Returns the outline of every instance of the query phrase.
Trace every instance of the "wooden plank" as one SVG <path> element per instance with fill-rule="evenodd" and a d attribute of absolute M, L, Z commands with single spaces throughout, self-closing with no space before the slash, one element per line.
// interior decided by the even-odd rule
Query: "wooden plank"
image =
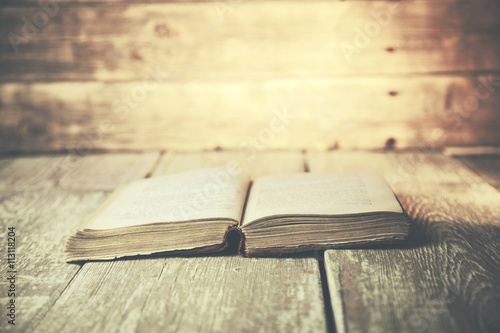
<path fill-rule="evenodd" d="M 156 67 L 184 81 L 201 78 L 230 79 L 273 77 L 340 75 L 421 73 L 459 71 L 492 71 L 500 69 L 500 40 L 496 33 L 500 27 L 500 5 L 498 1 L 474 2 L 456 2 L 406 1 L 402 2 L 362 1 L 316 1 L 307 3 L 294 1 L 243 1 L 231 4 L 224 2 L 148 4 L 138 5 L 62 6 L 49 18 L 38 5 L 2 9 L 0 13 L 0 44 L 1 80 L 5 82 L 60 80 L 142 80 L 148 67 Z M 38 21 L 41 28 L 34 26 L 34 21 Z M 32 24 L 24 23 L 23 17 Z"/>
<path fill-rule="evenodd" d="M 0 195 L 12 195 L 21 192 L 28 192 L 46 190 L 54 187 L 57 174 L 55 166 L 63 163 L 65 157 L 57 156 L 48 157 L 38 156 L 33 157 L 24 157 L 12 158 L 6 157 L 0 158 Z"/>
<path fill-rule="evenodd" d="M 457 158 L 465 164 L 470 168 L 477 173 L 491 185 L 500 191 L 500 155 L 481 155 L 477 156 L 462 156 Z"/>
<path fill-rule="evenodd" d="M 135 259 L 107 262 L 97 262 L 87 263 L 58 300 L 37 330 L 42 332 L 47 330 L 65 332 L 76 330 L 91 332 L 111 331 L 130 332 L 156 332 L 171 331 L 186 332 L 199 331 L 203 332 L 260 330 L 265 331 L 326 331 L 319 267 L 314 258 L 265 258 L 253 259 L 236 256 L 211 256 Z M 255 176 L 284 171 L 301 171 L 304 167 L 302 153 L 257 154 L 250 160 L 240 153 L 207 152 L 201 153 L 169 154 L 162 159 L 154 175 L 226 164 L 231 161 L 241 161 L 242 168 L 248 170 Z"/>
<path fill-rule="evenodd" d="M 85 158 L 72 162 L 70 156 L 66 156 L 65 160 L 55 169 L 61 174 L 57 185 L 61 188 L 72 191 L 111 191 L 118 187 L 127 183 L 132 179 L 143 178 L 150 175 L 159 159 L 159 152 L 150 151 L 152 152 L 130 153 L 98 154 L 85 156 Z M 85 177 L 81 176 L 82 170 L 90 170 L 90 175 Z"/>
<path fill-rule="evenodd" d="M 86 153 L 101 149 L 159 149 L 196 151 L 215 148 L 248 150 L 295 149 L 325 150 L 333 148 L 364 149 L 384 148 L 388 139 L 394 138 L 396 148 L 418 147 L 431 144 L 434 148 L 449 145 L 493 144 L 500 141 L 497 125 L 500 121 L 500 114 L 496 111 L 500 101 L 498 90 L 500 76 L 485 75 L 476 77 L 447 76 L 373 77 L 287 79 L 282 80 L 225 82 L 197 81 L 180 84 L 166 80 L 151 89 L 145 89 L 142 82 L 116 83 L 112 84 L 96 82 L 81 83 L 17 84 L 0 85 L 0 113 L 2 117 L 0 128 L 0 151 L 22 151 L 59 150 Z M 135 95 L 142 90 L 146 92 L 144 96 Z"/>
<path fill-rule="evenodd" d="M 125 154 L 76 157 L 70 169 L 58 169 L 65 161 L 64 157 L 5 158 L 0 161 L 1 173 L 0 210 L 1 242 L 7 244 L 7 227 L 15 227 L 16 237 L 16 301 L 17 317 L 14 326 L 8 324 L 4 305 L 0 311 L 2 318 L 0 325 L 0 331 L 31 332 L 47 313 L 79 269 L 80 265 L 68 265 L 63 258 L 63 246 L 66 239 L 89 216 L 98 208 L 109 194 L 109 188 L 105 189 L 100 180 L 105 178 L 103 170 L 97 166 L 101 163 L 108 166 L 105 185 L 110 186 L 115 178 L 114 187 L 122 183 L 145 175 L 144 170 L 149 170 L 160 154 Z M 10 299 L 5 291 L 8 285 L 8 270 L 3 268 L 0 272 L 0 287 L 2 291 L 0 302 L 5 305 Z M 90 184 L 97 182 L 96 190 L 92 192 L 88 191 L 88 185 L 77 187 L 85 180 Z M 94 163 L 98 172 L 94 174 L 87 161 Z M 117 163 L 111 168 L 110 161 L 116 157 Z M 135 166 L 133 174 L 129 169 L 130 164 Z M 142 169 L 136 166 L 142 164 Z"/>
<path fill-rule="evenodd" d="M 82 191 L 86 190 L 103 191 L 111 191 L 118 186 L 122 185 L 139 176 L 145 177 L 151 170 L 159 156 L 159 152 L 143 152 L 141 153 L 116 153 L 109 155 L 98 154 L 81 156 L 70 154 L 49 157 L 43 156 L 7 158 L 0 158 L 0 193 L 11 195 L 20 192 L 31 192 L 39 190 L 50 190 L 57 187 L 67 190 L 73 190 Z M 91 170 L 92 175 L 84 178 L 80 174 L 84 170 Z M 119 173 L 114 174 L 117 166 L 121 168 Z"/>
<path fill-rule="evenodd" d="M 396 247 L 350 250 L 330 250 L 326 252 L 325 262 L 337 332 L 427 332 L 497 332 L 500 327 L 498 315 L 500 308 L 500 249 L 497 244 L 500 233 L 500 194 L 475 174 L 453 159 L 438 154 L 382 154 L 355 152 L 351 153 L 311 154 L 308 159 L 310 171 L 351 171 L 371 169 L 383 172 L 412 219 L 409 243 Z"/>
<path fill-rule="evenodd" d="M 326 332 L 326 326 L 322 298 L 318 264 L 314 258 L 292 259 L 223 257 L 196 258 L 168 260 L 165 272 L 160 278 L 146 303 L 138 325 L 146 331 L 162 332 L 166 329 L 187 332 L 197 331 L 208 332 L 235 330 L 257 330 L 279 332 Z"/>
<path fill-rule="evenodd" d="M 199 153 L 193 152 L 171 154 L 161 159 L 153 175 L 159 175 L 169 173 L 180 172 L 215 166 L 229 166 L 231 168 L 241 168 L 242 172 L 247 172 L 253 179 L 270 174 L 281 173 L 301 172 L 304 171 L 304 159 L 303 154 L 299 152 L 281 151 L 270 152 L 266 151 L 259 152 L 244 150 L 240 151 L 208 152 Z"/>

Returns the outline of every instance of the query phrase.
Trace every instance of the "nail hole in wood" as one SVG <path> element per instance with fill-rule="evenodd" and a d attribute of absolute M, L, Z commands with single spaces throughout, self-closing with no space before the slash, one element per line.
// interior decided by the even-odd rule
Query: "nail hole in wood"
<path fill-rule="evenodd" d="M 396 139 L 391 137 L 392 138 L 388 138 L 386 141 L 384 149 L 387 150 L 394 150 L 395 148 L 396 143 Z"/>

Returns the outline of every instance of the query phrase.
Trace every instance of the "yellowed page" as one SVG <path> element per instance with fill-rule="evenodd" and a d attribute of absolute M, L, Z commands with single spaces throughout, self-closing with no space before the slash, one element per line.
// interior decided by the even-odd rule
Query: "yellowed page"
<path fill-rule="evenodd" d="M 329 174 L 299 173 L 301 174 L 275 175 L 260 178 L 255 181 L 252 187 L 245 212 L 243 225 L 267 216 L 284 215 L 334 215 L 353 214 L 382 211 L 387 212 L 398 212 L 402 213 L 402 209 L 389 186 L 381 175 L 369 173 Z"/>
<path fill-rule="evenodd" d="M 136 181 L 127 185 L 116 192 L 112 196 L 82 228 L 87 229 L 110 229 L 159 222 L 170 222 L 203 219 L 229 219 L 240 220 L 245 200 L 249 179 L 248 175 L 242 173 L 233 175 L 225 168 L 221 167 L 155 177 Z"/>

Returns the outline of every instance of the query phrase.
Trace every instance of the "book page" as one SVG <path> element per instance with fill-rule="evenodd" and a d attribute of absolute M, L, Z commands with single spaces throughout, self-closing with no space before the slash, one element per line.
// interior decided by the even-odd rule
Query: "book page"
<path fill-rule="evenodd" d="M 258 219 L 269 216 L 282 215 L 334 215 L 355 214 L 382 211 L 387 212 L 398 212 L 402 213 L 402 209 L 383 176 L 369 173 L 329 174 L 299 173 L 301 174 L 276 175 L 259 178 L 254 183 L 251 189 L 242 226 Z"/>
<path fill-rule="evenodd" d="M 249 180 L 249 176 L 243 173 L 232 175 L 225 167 L 219 167 L 183 173 L 154 177 L 133 182 L 116 191 L 82 228 L 89 229 L 108 229 L 139 225 L 158 222 L 171 222 L 204 219 L 229 219 L 240 220 L 245 200 Z"/>

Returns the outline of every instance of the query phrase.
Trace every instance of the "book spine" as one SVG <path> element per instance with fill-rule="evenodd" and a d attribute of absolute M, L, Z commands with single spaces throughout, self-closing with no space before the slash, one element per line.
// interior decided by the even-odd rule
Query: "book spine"
<path fill-rule="evenodd" d="M 242 230 L 237 224 L 228 228 L 224 235 L 223 241 L 224 245 L 219 251 L 224 251 L 236 253 L 236 252 L 241 255 L 244 255 L 245 249 L 244 242 L 245 236 Z"/>

